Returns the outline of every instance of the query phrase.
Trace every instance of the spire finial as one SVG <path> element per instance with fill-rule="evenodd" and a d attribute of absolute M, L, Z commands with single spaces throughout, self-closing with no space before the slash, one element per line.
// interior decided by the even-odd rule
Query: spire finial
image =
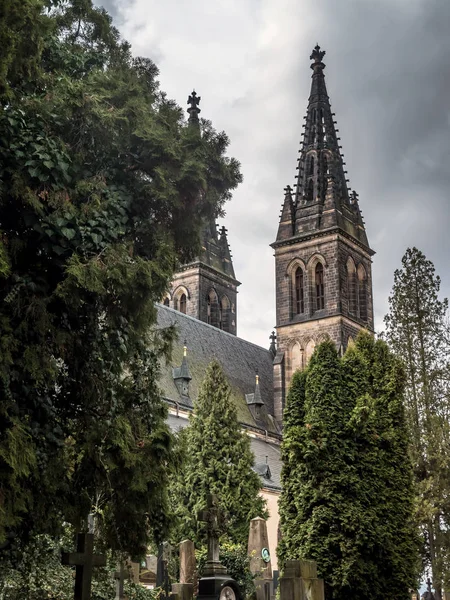
<path fill-rule="evenodd" d="M 284 189 L 285 195 L 291 195 L 292 191 L 292 189 L 290 185 L 287 185 Z"/>
<path fill-rule="evenodd" d="M 259 374 L 258 369 L 256 369 L 255 376 L 255 383 L 257 387 L 259 384 Z"/>
<path fill-rule="evenodd" d="M 196 93 L 194 89 L 190 95 L 189 95 L 187 103 L 190 105 L 187 111 L 189 113 L 189 117 L 188 121 L 192 124 L 198 124 L 199 120 L 198 115 L 201 111 L 198 106 L 202 97 L 196 95 Z"/>
<path fill-rule="evenodd" d="M 315 72 L 323 70 L 325 68 L 325 64 L 322 61 L 322 60 L 326 53 L 326 51 L 320 49 L 320 48 L 319 44 L 316 44 L 316 45 L 312 52 L 310 56 L 310 59 L 314 61 L 311 67 Z"/>
<path fill-rule="evenodd" d="M 186 357 L 187 355 L 187 342 L 185 338 L 184 342 L 183 351 L 183 356 Z"/>

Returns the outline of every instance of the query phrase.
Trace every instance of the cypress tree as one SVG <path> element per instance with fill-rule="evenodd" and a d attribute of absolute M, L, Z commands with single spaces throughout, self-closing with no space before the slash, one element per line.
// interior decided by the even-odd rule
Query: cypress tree
<path fill-rule="evenodd" d="M 282 533 L 279 555 L 281 563 L 290 558 L 311 558 L 317 561 L 320 576 L 325 580 L 327 598 L 338 600 L 346 598 L 379 600 L 387 598 L 399 600 L 407 597 L 409 588 L 414 585 L 417 565 L 416 538 L 412 520 L 413 498 L 410 467 L 407 454 L 407 440 L 402 401 L 403 374 L 400 367 L 382 342 L 376 342 L 367 334 L 361 334 L 342 360 L 338 356 L 333 343 L 326 342 L 318 346 L 305 373 L 294 377 L 288 398 L 286 420 L 282 448 L 283 463 L 280 514 Z"/>
<path fill-rule="evenodd" d="M 182 437 L 183 450 L 185 457 L 178 479 L 174 483 L 171 493 L 173 503 L 178 520 L 178 526 L 174 532 L 176 541 L 186 538 L 193 540 L 198 547 L 203 541 L 203 526 L 197 519 L 198 512 L 205 507 L 208 494 L 216 494 L 220 506 L 226 514 L 226 535 L 229 541 L 240 544 L 247 544 L 250 519 L 258 516 L 267 517 L 264 500 L 259 494 L 261 486 L 259 477 L 253 469 L 254 457 L 250 448 L 250 439 L 241 429 L 237 416 L 236 408 L 230 399 L 230 388 L 218 361 L 213 361 L 208 368 L 192 413 L 189 425 L 184 431 Z"/>

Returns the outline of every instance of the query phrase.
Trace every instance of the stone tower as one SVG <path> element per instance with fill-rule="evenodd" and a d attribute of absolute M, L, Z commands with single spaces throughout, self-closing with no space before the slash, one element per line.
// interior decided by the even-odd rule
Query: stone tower
<path fill-rule="evenodd" d="M 175 275 L 169 292 L 163 300 L 164 304 L 232 334 L 237 335 L 237 288 L 240 284 L 235 275 L 225 227 L 218 231 L 215 221 L 211 220 L 203 227 L 201 252 L 195 260 L 182 266 Z M 199 127 L 198 115 L 200 111 L 199 106 L 200 98 L 194 91 L 189 97 L 188 102 L 189 124 L 194 127 Z"/>
<path fill-rule="evenodd" d="M 356 193 L 348 190 L 344 161 L 325 83 L 323 58 L 326 53 L 316 46 L 311 54 L 312 82 L 298 162 L 297 182 L 294 191 L 287 185 L 276 240 L 271 246 L 275 251 L 276 275 L 276 311 L 277 353 L 274 360 L 275 416 L 281 421 L 286 392 L 293 372 L 306 365 L 317 343 L 329 336 L 342 353 L 361 328 L 373 330 L 371 258 L 374 252 L 370 249 Z"/>

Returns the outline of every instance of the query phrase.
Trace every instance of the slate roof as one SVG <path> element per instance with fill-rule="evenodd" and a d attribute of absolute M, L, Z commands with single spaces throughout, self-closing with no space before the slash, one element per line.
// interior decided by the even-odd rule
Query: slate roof
<path fill-rule="evenodd" d="M 260 475 L 262 486 L 277 491 L 281 491 L 281 466 L 280 449 L 279 445 L 273 443 L 260 438 L 250 437 L 251 445 L 251 449 L 255 457 L 254 470 Z M 177 416 L 173 414 L 169 414 L 168 419 L 168 423 L 171 430 L 175 432 L 187 426 L 188 420 L 184 417 Z M 266 478 L 268 469 L 270 473 L 270 478 Z"/>
<path fill-rule="evenodd" d="M 188 408 L 192 408 L 192 401 L 196 398 L 207 367 L 215 357 L 222 366 L 231 388 L 231 400 L 235 403 L 240 422 L 250 427 L 254 427 L 271 432 L 279 432 L 279 428 L 273 417 L 273 358 L 270 351 L 163 305 L 157 304 L 158 314 L 157 327 L 164 328 L 175 325 L 178 336 L 173 348 L 172 359 L 161 370 L 160 386 L 164 397 L 168 400 L 184 405 Z M 173 379 L 173 369 L 181 366 L 183 358 L 183 348 L 185 339 L 187 347 L 187 362 L 192 379 L 189 384 L 189 398 L 181 397 Z M 255 376 L 258 372 L 261 398 L 264 404 L 260 418 L 256 418 L 247 404 L 246 395 L 255 393 Z"/>

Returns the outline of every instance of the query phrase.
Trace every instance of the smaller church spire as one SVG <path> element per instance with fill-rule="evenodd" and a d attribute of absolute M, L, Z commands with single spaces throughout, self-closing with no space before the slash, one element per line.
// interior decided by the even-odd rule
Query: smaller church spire
<path fill-rule="evenodd" d="M 190 372 L 187 359 L 187 342 L 185 339 L 183 349 L 183 357 L 182 362 L 180 367 L 176 367 L 172 369 L 173 377 L 176 386 L 181 397 L 185 398 L 189 397 L 189 384 L 192 378 Z"/>
<path fill-rule="evenodd" d="M 194 89 L 193 92 L 189 95 L 187 103 L 190 105 L 187 111 L 189 113 L 189 117 L 188 122 L 192 125 L 199 125 L 199 118 L 198 116 L 201 111 L 199 107 L 199 102 L 200 104 L 201 97 L 196 94 Z"/>
<path fill-rule="evenodd" d="M 284 190 L 285 194 L 282 210 L 280 216 L 280 220 L 277 237 L 277 240 L 283 240 L 292 237 L 294 230 L 294 207 L 292 195 L 292 190 L 291 186 L 287 185 Z"/>
<path fill-rule="evenodd" d="M 275 357 L 277 352 L 276 343 L 277 336 L 273 330 L 269 338 L 271 342 L 270 345 L 269 350 L 273 357 Z"/>

